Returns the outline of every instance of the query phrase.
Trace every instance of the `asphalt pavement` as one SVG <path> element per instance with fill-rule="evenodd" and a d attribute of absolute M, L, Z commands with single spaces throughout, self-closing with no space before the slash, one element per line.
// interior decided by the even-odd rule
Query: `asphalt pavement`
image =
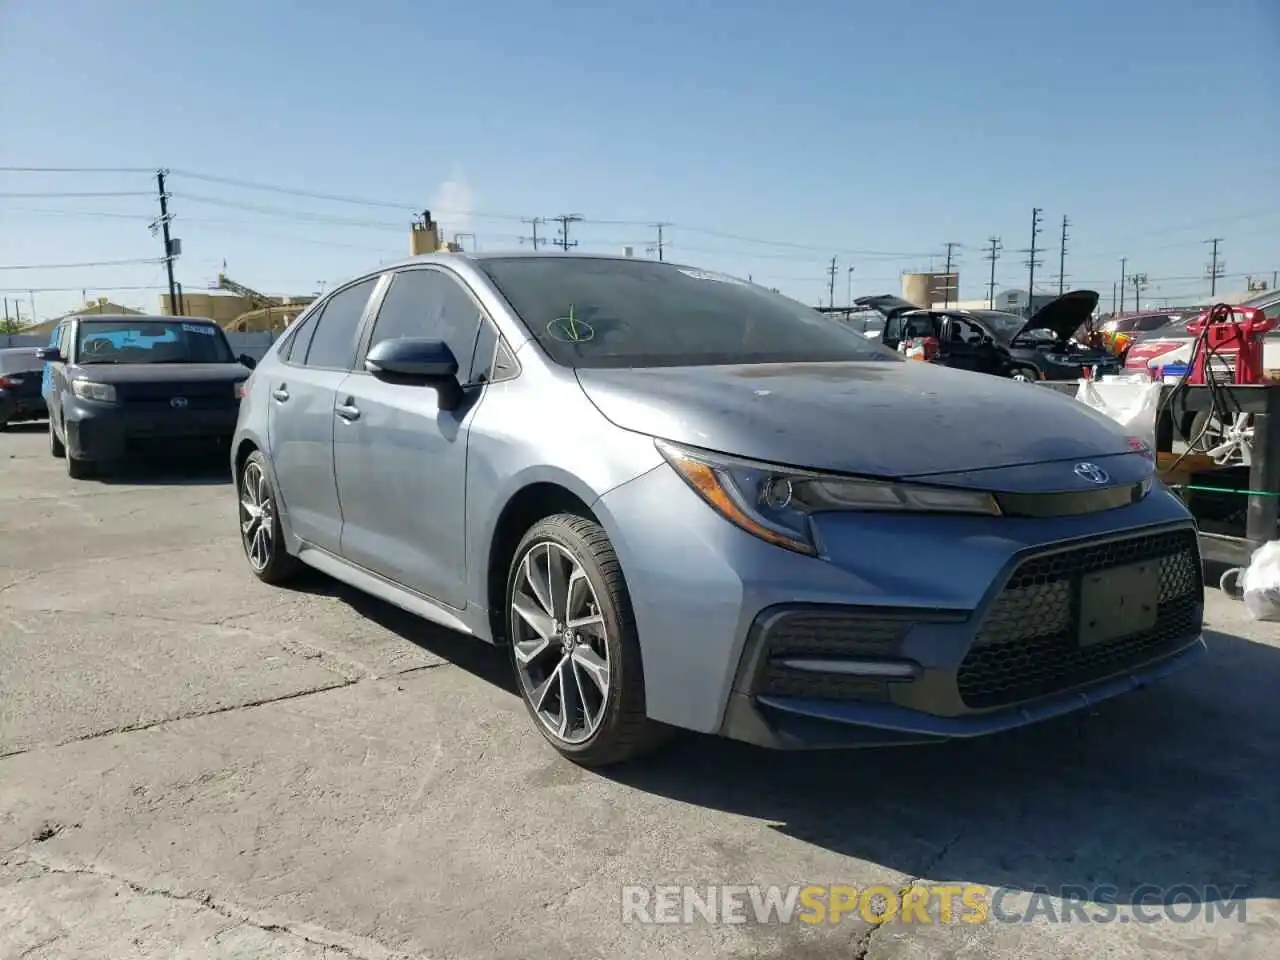
<path fill-rule="evenodd" d="M 39 425 L 0 432 L 0 958 L 549 958 L 760 958 L 1275 957 L 1280 950 L 1280 711 L 1280 626 L 1251 622 L 1239 602 L 1208 592 L 1209 655 L 1193 670 L 1084 714 L 973 743 L 848 753 L 780 754 L 692 736 L 661 756 L 609 773 L 590 773 L 558 758 L 536 733 L 512 688 L 506 656 L 314 576 L 292 589 L 267 588 L 250 575 L 236 539 L 234 496 L 220 463 L 208 471 L 150 469 L 106 480 L 70 481 Z M 987 920 L 943 915 L 939 899 L 910 921 L 871 922 L 853 908 L 838 922 L 730 922 L 663 908 L 658 886 L 689 885 L 702 897 L 714 885 L 826 885 L 827 904 L 879 885 L 892 894 L 922 885 L 981 889 Z M 650 913 L 624 917 L 624 898 L 652 896 Z"/>

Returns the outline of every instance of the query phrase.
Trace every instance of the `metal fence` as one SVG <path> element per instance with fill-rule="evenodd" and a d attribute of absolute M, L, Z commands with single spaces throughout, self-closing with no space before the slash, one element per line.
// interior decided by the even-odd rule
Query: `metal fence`
<path fill-rule="evenodd" d="M 278 335 L 270 332 L 234 332 L 225 334 L 235 355 L 247 354 L 256 361 L 260 360 Z M 48 345 L 49 335 L 13 334 L 0 334 L 0 346 L 9 347 L 39 347 Z"/>

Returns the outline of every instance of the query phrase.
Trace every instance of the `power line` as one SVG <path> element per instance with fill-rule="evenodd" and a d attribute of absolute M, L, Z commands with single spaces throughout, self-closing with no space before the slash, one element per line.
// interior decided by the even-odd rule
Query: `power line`
<path fill-rule="evenodd" d="M 570 224 L 582 222 L 584 218 L 580 215 L 576 214 L 571 214 L 565 215 L 563 214 L 556 217 L 551 218 L 560 224 L 559 236 L 555 243 L 567 252 L 572 247 L 578 246 L 578 241 L 570 241 L 569 236 L 569 230 Z"/>
<path fill-rule="evenodd" d="M 0 193 L 0 198 L 7 199 L 80 199 L 118 197 L 134 197 L 151 196 L 147 191 L 106 191 L 102 192 L 20 192 Z"/>
<path fill-rule="evenodd" d="M 128 174 L 150 174 L 154 171 L 149 168 L 137 168 L 121 167 L 117 168 L 103 167 L 32 167 L 9 166 L 0 168 L 0 172 L 5 173 L 97 173 Z"/>
<path fill-rule="evenodd" d="M 142 258 L 121 260 L 72 263 L 35 264 L 12 265 L 0 264 L 0 270 L 35 270 L 74 269 L 96 267 L 108 267 L 162 263 L 164 258 Z"/>
<path fill-rule="evenodd" d="M 166 286 L 159 284 L 141 285 L 105 286 L 95 284 L 93 285 L 81 285 L 70 287 L 42 287 L 0 288 L 0 293 L 70 293 L 91 290 L 95 292 L 141 291 L 164 290 Z"/>

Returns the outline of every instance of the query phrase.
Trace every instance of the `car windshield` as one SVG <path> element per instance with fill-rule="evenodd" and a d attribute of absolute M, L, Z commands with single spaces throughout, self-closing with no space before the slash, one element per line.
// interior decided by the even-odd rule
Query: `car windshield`
<path fill-rule="evenodd" d="M 478 264 L 508 301 L 534 337 L 556 363 L 576 368 L 685 366 L 760 363 L 846 361 L 899 361 L 898 355 L 867 339 L 849 324 L 749 282 L 716 273 L 652 261 L 581 257 L 513 257 L 480 260 Z"/>
<path fill-rule="evenodd" d="M 0 375 L 43 371 L 44 361 L 37 356 L 34 348 L 15 349 L 0 350 Z"/>
<path fill-rule="evenodd" d="M 972 314 L 981 320 L 983 324 L 989 328 L 994 336 L 1003 341 L 1009 342 L 1021 331 L 1027 321 L 1023 318 L 1014 314 L 990 310 L 975 310 Z M 1027 331 L 1031 333 L 1036 331 Z"/>
<path fill-rule="evenodd" d="M 236 361 L 221 329 L 214 323 L 195 323 L 176 320 L 122 319 L 118 321 L 80 322 L 76 358 L 79 364 L 200 363 L 227 363 Z"/>

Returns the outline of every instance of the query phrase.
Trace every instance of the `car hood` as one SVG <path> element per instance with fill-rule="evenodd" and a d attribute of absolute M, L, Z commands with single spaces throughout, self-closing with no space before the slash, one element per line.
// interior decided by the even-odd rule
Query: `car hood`
<path fill-rule="evenodd" d="M 1014 338 L 1014 341 L 1033 330 L 1049 330 L 1061 341 L 1069 340 L 1091 317 L 1099 301 L 1099 293 L 1091 290 L 1077 290 L 1065 293 L 1035 313 Z"/>
<path fill-rule="evenodd" d="M 112 384 L 143 383 L 207 383 L 232 382 L 247 379 L 250 373 L 248 368 L 237 362 L 229 363 L 186 363 L 166 364 L 152 363 L 130 364 L 108 364 L 102 363 L 77 365 L 77 378 Z"/>
<path fill-rule="evenodd" d="M 1132 451 L 1120 429 L 1105 416 L 1049 389 L 987 375 L 907 361 L 866 361 L 627 369 L 581 369 L 576 372 L 584 392 L 605 417 L 621 428 L 684 444 L 790 466 L 890 478 L 971 471 L 1059 460 L 1078 460 Z"/>

